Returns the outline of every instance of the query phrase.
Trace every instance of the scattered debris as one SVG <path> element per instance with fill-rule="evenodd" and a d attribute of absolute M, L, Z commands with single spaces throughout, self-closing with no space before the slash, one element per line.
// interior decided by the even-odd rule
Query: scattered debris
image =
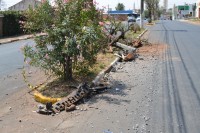
<path fill-rule="evenodd" d="M 53 104 L 50 102 L 46 103 L 46 108 L 40 107 L 38 107 L 39 110 L 37 111 L 38 113 L 47 115 L 59 113 L 64 110 L 68 112 L 68 111 L 72 111 L 76 109 L 79 109 L 79 107 L 75 105 L 80 101 L 80 100 L 88 96 L 92 95 L 97 94 L 106 90 L 108 87 L 102 84 L 96 87 L 89 87 L 87 83 L 81 83 L 77 88 L 77 89 L 68 96 Z M 85 108 L 86 109 L 81 109 L 84 111 L 88 110 Z"/>
<path fill-rule="evenodd" d="M 143 46 L 143 44 L 141 40 L 139 39 L 135 40 L 134 39 L 133 43 L 132 43 L 135 48 L 138 48 Z"/>
<path fill-rule="evenodd" d="M 131 52 L 130 53 L 126 51 L 122 53 L 123 52 L 121 52 L 117 54 L 115 52 L 114 56 L 115 55 L 123 59 L 123 61 L 127 61 L 134 60 L 136 56 L 135 57 L 135 53 Z"/>
<path fill-rule="evenodd" d="M 45 108 L 44 105 L 40 104 L 36 107 L 38 107 L 38 109 L 44 109 Z"/>
<path fill-rule="evenodd" d="M 114 90 L 118 91 L 121 89 L 117 88 Z"/>
<path fill-rule="evenodd" d="M 103 133 L 114 133 L 109 130 L 104 130 Z"/>
<path fill-rule="evenodd" d="M 65 107 L 65 109 L 67 112 L 72 111 L 76 109 L 76 107 L 73 103 L 72 105 Z"/>
<path fill-rule="evenodd" d="M 127 61 L 134 60 L 136 56 L 135 57 L 135 52 L 136 48 L 131 47 L 121 43 L 118 42 L 114 45 L 117 47 L 121 47 L 119 48 L 123 49 L 123 53 L 121 50 L 118 54 L 114 54 L 117 56 L 123 59 L 123 61 Z"/>

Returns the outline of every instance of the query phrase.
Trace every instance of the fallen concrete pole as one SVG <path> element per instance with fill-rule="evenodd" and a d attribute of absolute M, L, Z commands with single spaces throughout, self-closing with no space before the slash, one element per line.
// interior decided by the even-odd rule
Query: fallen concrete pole
<path fill-rule="evenodd" d="M 106 73 L 109 73 L 110 71 L 114 66 L 120 59 L 120 57 L 119 57 L 115 59 L 106 69 L 102 70 L 92 82 L 91 87 L 96 86 L 99 84 L 100 79 L 102 79 Z"/>
<path fill-rule="evenodd" d="M 129 46 L 126 45 L 118 42 L 115 43 L 117 44 L 112 45 L 120 48 L 121 48 L 128 51 L 129 52 L 133 52 L 137 49 L 136 48 Z"/>

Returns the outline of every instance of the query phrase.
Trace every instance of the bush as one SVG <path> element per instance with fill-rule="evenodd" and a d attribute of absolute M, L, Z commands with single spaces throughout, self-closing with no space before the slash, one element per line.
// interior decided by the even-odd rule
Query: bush
<path fill-rule="evenodd" d="M 16 11 L 1 11 L 0 14 L 3 14 L 4 15 L 3 22 L 3 36 L 11 36 L 20 34 L 24 33 L 23 30 L 24 29 L 20 27 L 20 21 L 23 21 L 24 20 L 24 16 L 23 16 L 22 12 Z"/>
<path fill-rule="evenodd" d="M 101 44 L 103 37 L 99 21 L 97 17 L 99 12 L 95 8 L 93 5 L 88 5 L 88 9 L 83 6 L 86 4 L 85 0 L 71 0 L 66 3 L 62 0 L 55 0 L 55 8 L 52 7 L 48 1 L 44 2 L 41 6 L 39 6 L 34 9 L 31 8 L 25 12 L 26 20 L 24 27 L 28 32 L 33 33 L 38 30 L 48 35 L 44 36 L 40 36 L 35 38 L 36 46 L 25 46 L 23 49 L 25 60 L 29 62 L 30 65 L 42 68 L 45 72 L 58 77 L 62 77 L 66 81 L 72 79 L 72 74 L 76 69 L 81 70 L 81 72 L 87 72 L 87 69 L 94 64 L 96 57 L 97 53 L 101 50 L 103 45 Z"/>

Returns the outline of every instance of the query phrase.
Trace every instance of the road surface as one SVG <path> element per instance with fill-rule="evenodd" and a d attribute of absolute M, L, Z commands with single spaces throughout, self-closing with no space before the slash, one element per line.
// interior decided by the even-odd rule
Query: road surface
<path fill-rule="evenodd" d="M 19 41 L 14 42 L 0 45 L 0 93 L 0 100 L 1 100 L 6 96 L 11 94 L 23 88 L 26 88 L 26 85 L 22 77 L 22 70 L 24 63 L 24 59 L 23 54 L 21 50 L 21 46 L 22 47 L 25 45 L 33 45 L 34 43 L 34 41 L 30 39 L 29 40 L 25 40 Z M 33 76 L 33 70 L 29 70 L 31 71 L 28 76 Z M 26 68 L 28 68 L 27 64 L 26 66 L 25 64 Z M 28 70 L 27 74 L 29 72 Z"/>
<path fill-rule="evenodd" d="M 157 109 L 157 111 L 154 115 L 151 128 L 153 132 L 158 132 L 158 125 L 163 126 L 163 132 L 169 132 L 192 133 L 196 133 L 200 132 L 200 126 L 199 128 L 200 118 L 200 59 L 199 61 L 200 53 L 199 51 L 200 47 L 200 26 L 194 25 L 189 24 L 178 21 L 161 21 L 156 24 L 153 28 L 150 28 L 150 32 L 148 37 L 151 42 L 166 44 L 168 48 L 163 56 L 164 63 L 162 69 L 163 73 L 162 77 L 163 79 L 162 94 L 157 100 L 159 101 L 154 104 L 154 109 Z"/>

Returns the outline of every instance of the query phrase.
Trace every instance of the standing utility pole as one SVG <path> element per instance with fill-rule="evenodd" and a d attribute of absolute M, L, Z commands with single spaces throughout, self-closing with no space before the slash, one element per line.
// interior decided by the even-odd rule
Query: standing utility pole
<path fill-rule="evenodd" d="M 144 0 L 141 0 L 140 9 L 140 28 L 143 28 L 143 18 L 144 4 Z"/>

